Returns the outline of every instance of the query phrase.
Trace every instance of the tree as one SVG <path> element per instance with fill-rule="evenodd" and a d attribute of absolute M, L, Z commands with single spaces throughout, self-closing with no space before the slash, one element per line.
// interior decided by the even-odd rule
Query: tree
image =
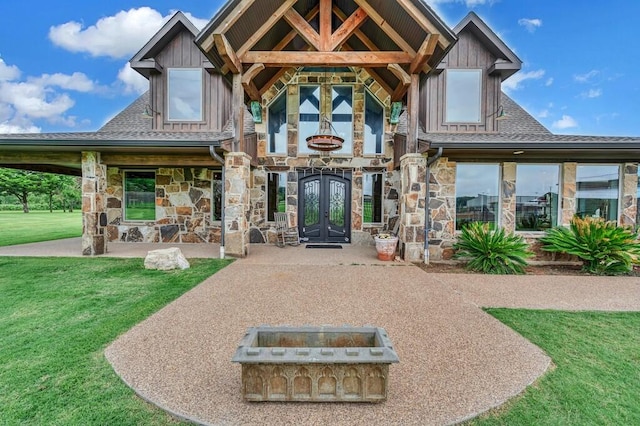
<path fill-rule="evenodd" d="M 46 195 L 50 212 L 53 212 L 53 204 L 54 196 L 59 193 L 62 188 L 62 180 L 63 176 L 49 173 L 41 173 L 41 185 L 39 190 L 42 194 Z"/>
<path fill-rule="evenodd" d="M 70 176 L 61 176 L 61 185 L 58 194 L 61 206 L 63 211 L 69 210 L 70 213 L 73 212 L 74 207 L 78 205 L 81 199 L 81 193 L 80 189 L 81 183 L 81 178 Z"/>
<path fill-rule="evenodd" d="M 30 195 L 40 191 L 42 180 L 42 174 L 37 172 L 20 170 L 8 169 L 0 168 L 0 194 L 6 194 L 16 196 L 23 207 L 23 213 L 29 213 L 29 207 L 28 200 Z"/>

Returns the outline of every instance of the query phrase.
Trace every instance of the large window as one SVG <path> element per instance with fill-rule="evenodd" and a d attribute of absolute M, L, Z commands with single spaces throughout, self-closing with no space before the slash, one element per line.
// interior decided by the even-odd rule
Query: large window
<path fill-rule="evenodd" d="M 364 154 L 379 154 L 383 153 L 384 125 L 384 108 L 376 98 L 367 91 L 365 92 L 365 129 L 364 138 Z"/>
<path fill-rule="evenodd" d="M 353 129 L 353 95 L 352 86 L 332 86 L 332 101 L 331 118 L 333 127 L 338 135 L 344 139 L 343 147 L 336 153 L 349 154 L 352 152 Z"/>
<path fill-rule="evenodd" d="M 124 219 L 127 221 L 153 221 L 156 219 L 155 210 L 155 172 L 149 171 L 124 171 Z"/>
<path fill-rule="evenodd" d="M 599 217 L 609 221 L 617 221 L 618 213 L 619 181 L 619 165 L 578 165 L 577 169 L 576 190 L 576 214 L 581 217 Z"/>
<path fill-rule="evenodd" d="M 500 199 L 499 194 L 499 168 L 497 164 L 484 164 L 458 163 L 456 170 L 456 229 L 460 230 L 466 225 L 472 222 L 478 222 L 489 223 L 497 225 L 498 221 L 499 203 Z"/>
<path fill-rule="evenodd" d="M 287 101 L 286 90 L 270 104 L 268 108 L 268 152 L 271 153 L 279 153 L 277 154 L 287 153 Z"/>
<path fill-rule="evenodd" d="M 178 68 L 172 68 L 168 70 L 168 119 L 174 121 L 203 121 L 203 92 L 202 69 Z"/>
<path fill-rule="evenodd" d="M 275 221 L 274 213 L 279 212 L 286 212 L 286 196 L 287 174 L 286 172 L 273 172 L 268 173 L 267 196 L 267 221 Z"/>
<path fill-rule="evenodd" d="M 446 122 L 451 123 L 481 123 L 481 99 L 482 77 L 482 70 L 468 69 L 461 70 L 457 69 L 455 70 L 447 70 L 446 75 Z"/>
<path fill-rule="evenodd" d="M 310 153 L 314 152 L 307 147 L 306 138 L 319 132 L 320 108 L 320 86 L 300 86 L 299 119 L 298 134 L 299 132 L 299 153 Z"/>
<path fill-rule="evenodd" d="M 383 173 L 363 173 L 363 223 L 383 223 L 382 213 L 383 185 Z"/>
<path fill-rule="evenodd" d="M 559 165 L 550 165 L 518 164 L 516 178 L 516 231 L 542 231 L 558 225 Z"/>
<path fill-rule="evenodd" d="M 222 175 L 221 171 L 213 171 L 212 190 L 212 209 L 211 209 L 213 221 L 222 221 L 222 190 L 224 182 L 222 180 Z"/>

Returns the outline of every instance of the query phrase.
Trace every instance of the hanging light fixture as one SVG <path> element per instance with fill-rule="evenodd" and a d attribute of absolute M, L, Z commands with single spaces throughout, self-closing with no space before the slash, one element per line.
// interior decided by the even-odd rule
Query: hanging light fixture
<path fill-rule="evenodd" d="M 329 118 L 323 114 L 321 104 L 320 106 L 320 115 L 319 126 L 317 134 L 312 135 L 306 138 L 308 148 L 317 151 L 328 152 L 341 149 L 345 140 L 338 135 Z M 327 72 L 327 67 L 324 70 L 324 85 L 330 87 Z M 322 100 L 322 95 L 320 97 Z"/>

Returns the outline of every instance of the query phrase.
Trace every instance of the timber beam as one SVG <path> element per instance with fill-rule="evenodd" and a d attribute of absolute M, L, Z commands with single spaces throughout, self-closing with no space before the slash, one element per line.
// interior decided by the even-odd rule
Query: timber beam
<path fill-rule="evenodd" d="M 406 52 L 395 52 L 389 51 L 367 52 L 355 51 L 345 52 L 341 51 L 337 52 L 299 52 L 283 51 L 279 52 L 267 51 L 250 51 L 240 58 L 242 62 L 248 64 L 261 63 L 268 67 L 287 67 L 310 66 L 350 66 L 373 67 L 386 67 L 389 63 L 410 64 L 413 60 L 413 55 Z"/>
<path fill-rule="evenodd" d="M 265 69 L 264 65 L 260 63 L 252 65 L 242 76 L 241 82 L 244 89 L 251 99 L 255 101 L 259 101 L 261 97 L 259 91 L 256 86 L 253 82 L 254 77 L 258 75 L 261 71 Z"/>

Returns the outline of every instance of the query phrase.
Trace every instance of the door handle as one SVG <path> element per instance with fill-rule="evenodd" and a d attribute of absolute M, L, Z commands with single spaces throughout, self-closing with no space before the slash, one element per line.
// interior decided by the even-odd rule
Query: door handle
<path fill-rule="evenodd" d="M 324 216 L 326 218 L 328 218 L 329 214 L 327 211 L 325 211 Z"/>

